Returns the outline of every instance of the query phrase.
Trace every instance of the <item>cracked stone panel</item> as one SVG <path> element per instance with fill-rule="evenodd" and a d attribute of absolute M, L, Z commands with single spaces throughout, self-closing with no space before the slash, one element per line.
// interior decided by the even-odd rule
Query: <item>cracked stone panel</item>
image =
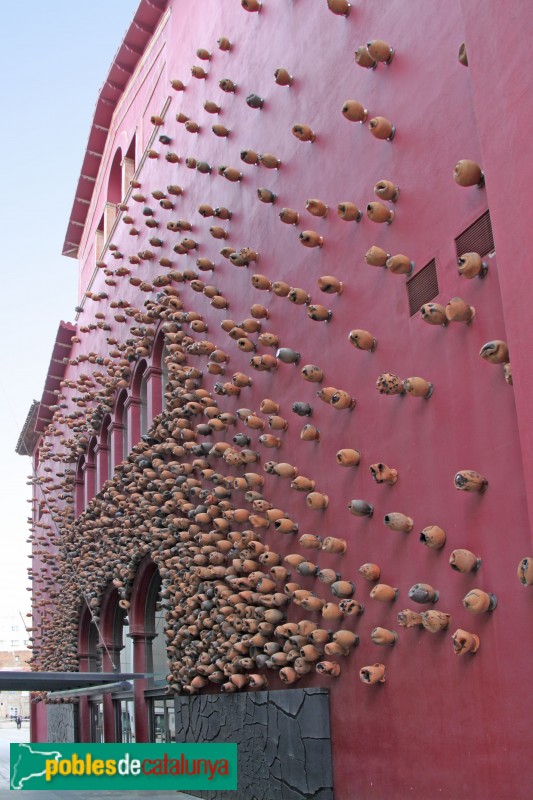
<path fill-rule="evenodd" d="M 239 775 L 237 791 L 190 793 L 205 800 L 334 800 L 329 711 L 329 690 L 320 688 L 307 688 L 222 695 L 179 696 L 175 699 L 176 717 L 176 741 L 189 742 L 236 742 L 238 746 Z"/>
<path fill-rule="evenodd" d="M 47 711 L 48 735 L 48 742 L 61 743 L 73 743 L 77 741 L 77 707 L 73 704 L 49 704 Z"/>

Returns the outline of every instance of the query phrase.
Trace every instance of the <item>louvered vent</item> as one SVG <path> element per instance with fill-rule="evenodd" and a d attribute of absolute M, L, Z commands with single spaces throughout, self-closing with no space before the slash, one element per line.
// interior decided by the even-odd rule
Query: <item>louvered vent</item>
<path fill-rule="evenodd" d="M 487 210 L 484 214 L 471 225 L 455 239 L 457 257 L 469 252 L 476 252 L 484 256 L 494 251 L 494 241 L 489 211 Z"/>
<path fill-rule="evenodd" d="M 418 312 L 423 304 L 432 300 L 438 295 L 439 291 L 435 259 L 433 259 L 407 281 L 407 288 L 410 316 L 412 316 Z"/>

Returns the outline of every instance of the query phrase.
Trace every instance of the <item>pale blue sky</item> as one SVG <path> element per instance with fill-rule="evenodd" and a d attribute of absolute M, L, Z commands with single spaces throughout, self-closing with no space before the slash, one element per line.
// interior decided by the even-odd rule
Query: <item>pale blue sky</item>
<path fill-rule="evenodd" d="M 0 414 L 2 435 L 0 441 L 0 494 L 2 555 L 0 559 L 0 615 L 30 605 L 26 569 L 29 565 L 26 521 L 29 511 L 30 488 L 24 484 L 30 471 L 29 460 L 13 452 L 32 399 L 40 399 L 59 319 L 73 321 L 77 287 L 77 261 L 60 256 L 98 91 L 138 5 L 138 0 L 27 0 L 23 3 L 2 3 L 2 46 L 0 50 L 0 226 L 0 337 L 3 347 L 0 371 Z"/>

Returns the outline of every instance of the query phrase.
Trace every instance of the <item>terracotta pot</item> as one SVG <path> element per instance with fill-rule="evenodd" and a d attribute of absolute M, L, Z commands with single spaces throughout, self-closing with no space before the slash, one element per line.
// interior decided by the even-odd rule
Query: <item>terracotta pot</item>
<path fill-rule="evenodd" d="M 397 598 L 399 593 L 398 589 L 386 584 L 380 583 L 374 586 L 370 593 L 370 598 L 385 602 L 394 602 Z"/>
<path fill-rule="evenodd" d="M 259 160 L 261 164 L 265 167 L 269 169 L 278 169 L 281 165 L 281 161 L 274 155 L 270 153 L 264 153 L 259 155 Z"/>
<path fill-rule="evenodd" d="M 206 79 L 208 74 L 201 66 L 196 65 L 191 68 L 191 72 L 192 76 L 198 79 Z"/>
<path fill-rule="evenodd" d="M 378 463 L 370 466 L 369 468 L 373 478 L 377 484 L 387 483 L 391 485 L 395 484 L 398 478 L 398 473 L 396 469 L 390 468 L 386 465 L 382 463 Z"/>
<path fill-rule="evenodd" d="M 299 221 L 299 216 L 298 212 L 292 209 L 288 208 L 283 208 L 279 213 L 279 217 L 282 222 L 293 225 L 297 225 Z"/>
<path fill-rule="evenodd" d="M 263 108 L 264 103 L 264 99 L 258 95 L 253 93 L 246 97 L 246 104 L 251 108 L 259 110 Z"/>
<path fill-rule="evenodd" d="M 463 606 L 472 613 L 477 614 L 489 612 L 493 611 L 497 605 L 497 598 L 494 594 L 486 592 L 480 589 L 472 589 L 463 599 Z"/>
<path fill-rule="evenodd" d="M 440 611 L 430 610 L 422 613 L 421 615 L 423 627 L 430 632 L 435 633 L 447 629 L 451 621 L 451 615 Z"/>
<path fill-rule="evenodd" d="M 231 182 L 237 182 L 241 181 L 243 176 L 241 172 L 234 168 L 228 167 L 224 167 L 221 173 L 224 178 Z"/>
<path fill-rule="evenodd" d="M 455 487 L 460 490 L 470 492 L 484 493 L 488 486 L 488 479 L 473 470 L 463 470 L 456 473 L 454 480 Z"/>
<path fill-rule="evenodd" d="M 357 570 L 367 581 L 372 582 L 379 580 L 381 573 L 381 569 L 377 564 L 369 563 L 365 563 Z"/>
<path fill-rule="evenodd" d="M 217 136 L 221 138 L 227 138 L 230 134 L 230 130 L 222 124 L 214 124 L 211 129 L 213 133 Z"/>
<path fill-rule="evenodd" d="M 519 563 L 517 571 L 517 575 L 520 582 L 523 586 L 528 586 L 533 585 L 533 557 L 524 557 Z"/>
<path fill-rule="evenodd" d="M 444 545 L 446 541 L 446 535 L 444 530 L 438 526 L 432 525 L 423 529 L 420 534 L 420 541 L 431 549 L 441 549 Z"/>
<path fill-rule="evenodd" d="M 322 549 L 323 541 L 322 537 L 311 534 L 304 534 L 299 540 L 300 545 L 306 549 L 311 549 L 318 550 Z"/>
<path fill-rule="evenodd" d="M 309 561 L 304 560 L 299 563 L 297 567 L 297 571 L 300 575 L 308 577 L 310 576 L 313 577 L 317 575 L 318 569 L 316 565 Z"/>
<path fill-rule="evenodd" d="M 339 605 L 332 602 L 328 602 L 323 605 L 321 611 L 323 618 L 331 621 L 338 620 L 342 619 L 343 613 Z"/>
<path fill-rule="evenodd" d="M 321 382 L 323 379 L 323 373 L 321 369 L 316 365 L 305 365 L 302 369 L 300 373 L 304 379 L 310 382 Z"/>
<path fill-rule="evenodd" d="M 375 59 L 371 56 L 366 45 L 361 45 L 355 52 L 355 62 L 360 66 L 364 68 L 370 69 L 374 69 L 377 67 L 377 63 Z"/>
<path fill-rule="evenodd" d="M 355 586 L 352 581 L 339 580 L 330 585 L 331 590 L 334 595 L 340 599 L 351 598 L 355 592 Z"/>
<path fill-rule="evenodd" d="M 266 398 L 261 401 L 260 408 L 260 412 L 264 414 L 276 414 L 279 410 L 279 404 L 272 400 Z"/>
<path fill-rule="evenodd" d="M 352 449 L 340 449 L 336 454 L 336 460 L 339 465 L 346 467 L 354 466 L 360 463 L 361 454 L 359 451 Z"/>
<path fill-rule="evenodd" d="M 333 315 L 332 311 L 319 304 L 313 304 L 308 306 L 307 313 L 309 318 L 315 321 L 328 322 L 330 321 Z"/>
<path fill-rule="evenodd" d="M 362 211 L 353 203 L 348 201 L 344 201 L 337 206 L 337 213 L 340 218 L 345 221 L 355 221 L 359 223 L 362 218 Z"/>
<path fill-rule="evenodd" d="M 367 517 L 372 517 L 374 510 L 374 506 L 366 501 L 358 499 L 354 499 L 348 504 L 348 508 L 351 513 L 356 516 Z"/>
<path fill-rule="evenodd" d="M 398 624 L 405 628 L 418 627 L 423 625 L 421 614 L 408 609 L 406 609 L 398 613 L 397 618 Z"/>
<path fill-rule="evenodd" d="M 295 124 L 292 128 L 292 132 L 295 137 L 301 141 L 306 142 L 314 142 L 316 138 L 316 135 L 312 129 L 308 125 L 304 124 Z"/>
<path fill-rule="evenodd" d="M 385 646 L 394 646 L 398 639 L 398 635 L 395 631 L 389 630 L 381 627 L 377 627 L 372 630 L 371 635 L 371 639 L 374 644 Z"/>
<path fill-rule="evenodd" d="M 391 373 L 384 373 L 377 378 L 376 385 L 377 390 L 380 394 L 393 395 L 404 394 L 405 390 L 402 381 L 395 375 Z"/>
<path fill-rule="evenodd" d="M 249 674 L 249 684 L 250 688 L 259 689 L 266 689 L 268 685 L 267 679 L 264 675 L 256 674 Z"/>
<path fill-rule="evenodd" d="M 366 121 L 368 117 L 368 112 L 360 102 L 353 100 L 347 100 L 343 105 L 341 110 L 344 117 L 350 121 L 358 122 L 362 123 Z"/>
<path fill-rule="evenodd" d="M 292 667 L 284 666 L 279 672 L 279 676 L 281 681 L 286 684 L 290 685 L 296 683 L 300 679 L 300 675 Z"/>
<path fill-rule="evenodd" d="M 342 390 L 337 390 L 332 396 L 330 402 L 331 405 L 338 410 L 348 409 L 349 411 L 355 407 L 356 403 L 355 399 L 350 396 L 349 393 Z"/>
<path fill-rule="evenodd" d="M 367 204 L 366 211 L 367 216 L 372 222 L 379 223 L 384 223 L 391 224 L 394 218 L 394 212 L 382 203 L 375 201 Z"/>
<path fill-rule="evenodd" d="M 278 296 L 287 297 L 291 291 L 291 287 L 288 283 L 281 281 L 276 281 L 272 283 L 272 291 Z"/>
<path fill-rule="evenodd" d="M 365 253 L 365 259 L 366 263 L 373 266 L 386 267 L 386 263 L 390 255 L 385 251 L 381 248 L 377 246 L 373 246 Z"/>
<path fill-rule="evenodd" d="M 344 554 L 347 549 L 347 543 L 344 539 L 340 539 L 333 537 L 327 536 L 321 543 L 321 548 L 326 552 L 338 554 Z"/>
<path fill-rule="evenodd" d="M 309 641 L 319 647 L 322 647 L 332 639 L 332 631 L 320 628 L 317 628 L 310 632 L 308 636 Z"/>
<path fill-rule="evenodd" d="M 280 438 L 270 434 L 262 434 L 259 438 L 259 443 L 266 447 L 271 448 L 279 448 L 282 442 Z"/>
<path fill-rule="evenodd" d="M 341 672 L 341 668 L 338 662 L 321 661 L 315 664 L 315 669 L 318 674 L 326 676 L 335 678 L 339 677 Z M 327 1 L 331 3 L 331 0 Z"/>
<path fill-rule="evenodd" d="M 375 138 L 388 141 L 392 141 L 395 135 L 396 130 L 394 125 L 387 119 L 383 117 L 374 117 L 369 122 L 369 130 Z"/>
<path fill-rule="evenodd" d="M 383 179 L 376 183 L 373 188 L 375 194 L 382 200 L 394 202 L 398 199 L 399 193 L 399 187 L 390 181 Z"/>
<path fill-rule="evenodd" d="M 475 162 L 464 158 L 455 164 L 453 176 L 457 184 L 464 187 L 474 186 L 483 187 L 485 182 L 484 176 L 480 166 Z"/>
<path fill-rule="evenodd" d="M 476 571 L 481 565 L 481 559 L 476 556 L 473 552 L 465 549 L 456 549 L 450 554 L 449 563 L 454 570 L 464 573 Z"/>
<path fill-rule="evenodd" d="M 459 274 L 469 279 L 472 279 L 476 277 L 483 278 L 487 274 L 488 266 L 482 259 L 479 253 L 472 252 L 470 253 L 466 253 L 459 257 L 458 260 Z"/>
<path fill-rule="evenodd" d="M 397 254 L 389 257 L 386 262 L 386 266 L 389 271 L 394 274 L 409 275 L 413 272 L 416 264 L 403 254 Z"/>
<path fill-rule="evenodd" d="M 296 287 L 291 287 L 287 297 L 291 302 L 297 305 L 308 305 L 310 302 L 310 297 L 308 293 L 303 289 Z"/>
<path fill-rule="evenodd" d="M 315 595 L 310 593 L 301 601 L 300 605 L 307 611 L 312 612 L 316 612 L 321 611 L 325 603 L 323 599 Z"/>
<path fill-rule="evenodd" d="M 462 656 L 468 653 L 474 654 L 478 650 L 480 643 L 479 636 L 461 629 L 457 629 L 452 637 L 454 652 L 457 656 Z"/>
<path fill-rule="evenodd" d="M 486 362 L 493 364 L 509 363 L 509 352 L 507 342 L 500 340 L 493 340 L 483 345 L 479 354 Z"/>
<path fill-rule="evenodd" d="M 412 530 L 414 522 L 411 518 L 399 512 L 392 512 L 384 515 L 384 524 L 390 529 L 396 531 L 408 533 Z"/>
<path fill-rule="evenodd" d="M 350 14 L 351 7 L 350 3 L 346 0 L 327 0 L 328 7 L 333 13 L 337 15 L 341 15 L 346 17 Z"/>
<path fill-rule="evenodd" d="M 439 592 L 432 587 L 431 585 L 423 583 L 417 583 L 411 587 L 408 594 L 410 599 L 415 602 L 423 604 L 428 603 L 434 603 L 438 601 L 439 596 Z"/>
<path fill-rule="evenodd" d="M 302 429 L 300 433 L 300 438 L 305 441 L 320 441 L 320 432 L 314 425 L 306 424 Z"/>
<path fill-rule="evenodd" d="M 274 203 L 276 199 L 276 195 L 270 190 L 265 188 L 258 188 L 257 193 L 259 200 L 264 203 Z"/>
<path fill-rule="evenodd" d="M 323 237 L 314 231 L 308 230 L 300 232 L 299 238 L 300 242 L 305 246 L 310 248 L 319 247 L 321 248 L 323 245 Z"/>
<path fill-rule="evenodd" d="M 318 580 L 327 585 L 330 585 L 336 581 L 340 579 L 341 575 L 332 569 L 326 568 L 318 570 L 317 576 Z"/>
<path fill-rule="evenodd" d="M 278 85 L 285 86 L 291 86 L 293 81 L 292 75 L 284 68 L 277 68 L 274 74 L 275 81 Z"/>
<path fill-rule="evenodd" d="M 434 303 L 425 303 L 420 310 L 421 319 L 425 322 L 432 325 L 439 325 L 446 326 L 448 322 L 445 308 L 441 305 Z"/>
<path fill-rule="evenodd" d="M 386 679 L 385 676 L 386 669 L 385 664 L 377 663 L 373 665 L 362 667 L 359 672 L 360 680 L 364 683 L 369 684 L 384 683 Z"/>
<path fill-rule="evenodd" d="M 403 385 L 406 392 L 410 395 L 416 397 L 421 397 L 428 400 L 432 395 L 434 390 L 433 384 L 420 377 L 412 377 L 404 380 Z"/>
<path fill-rule="evenodd" d="M 288 427 L 288 423 L 285 419 L 280 416 L 276 415 L 271 415 L 268 419 L 269 427 L 274 430 L 280 430 L 285 431 Z"/>
<path fill-rule="evenodd" d="M 328 206 L 319 199 L 308 199 L 306 202 L 306 210 L 313 215 L 317 217 L 326 217 L 328 210 Z"/>
<path fill-rule="evenodd" d="M 382 40 L 373 40 L 367 43 L 367 48 L 371 57 L 377 61 L 388 65 L 392 62 L 394 55 L 394 50 L 389 44 Z"/>

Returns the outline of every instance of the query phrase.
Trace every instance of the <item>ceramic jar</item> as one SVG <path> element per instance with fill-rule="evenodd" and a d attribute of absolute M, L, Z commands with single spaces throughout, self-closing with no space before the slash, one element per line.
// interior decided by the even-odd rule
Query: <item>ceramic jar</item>
<path fill-rule="evenodd" d="M 384 515 L 384 524 L 390 529 L 396 531 L 408 533 L 412 530 L 414 522 L 411 518 L 399 512 L 392 512 Z"/>
<path fill-rule="evenodd" d="M 457 629 L 452 637 L 454 652 L 457 656 L 462 656 L 468 653 L 474 654 L 479 649 L 480 641 L 479 636 L 461 629 Z"/>

